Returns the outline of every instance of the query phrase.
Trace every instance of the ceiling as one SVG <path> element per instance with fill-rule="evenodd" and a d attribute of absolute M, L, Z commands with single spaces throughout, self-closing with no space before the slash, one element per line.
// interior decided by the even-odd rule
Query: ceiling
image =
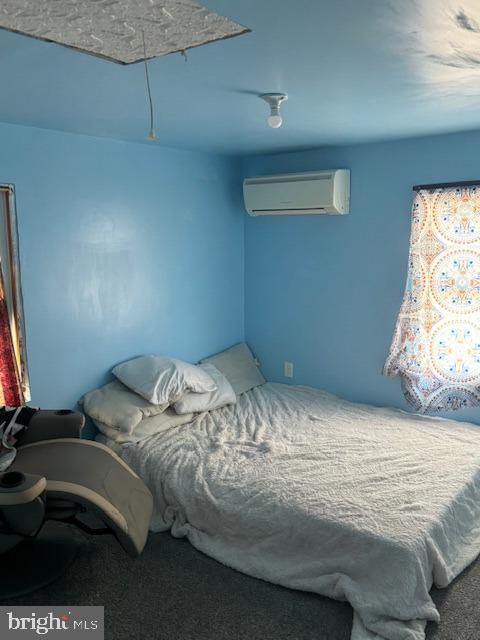
<path fill-rule="evenodd" d="M 0 30 L 0 121 L 154 144 L 238 154 L 246 154 L 371 141 L 480 128 L 480 7 L 477 0 L 308 0 L 202 0 L 205 7 L 251 29 L 250 33 L 189 50 L 187 62 L 178 54 L 157 58 L 149 63 L 156 118 L 157 142 L 145 142 L 149 126 L 144 70 L 141 64 L 122 66 L 57 45 Z M 284 127 L 272 131 L 266 124 L 267 105 L 256 96 L 266 92 L 287 92 L 290 100 L 283 106 Z"/>

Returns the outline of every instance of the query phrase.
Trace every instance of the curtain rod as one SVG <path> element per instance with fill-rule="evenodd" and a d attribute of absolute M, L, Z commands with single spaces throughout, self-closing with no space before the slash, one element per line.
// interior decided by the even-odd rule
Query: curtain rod
<path fill-rule="evenodd" d="M 441 183 L 421 185 L 415 185 L 413 188 L 414 191 L 427 190 L 432 190 L 444 188 L 465 187 L 471 186 L 480 185 L 480 178 L 479 180 L 465 181 L 445 183 Z"/>

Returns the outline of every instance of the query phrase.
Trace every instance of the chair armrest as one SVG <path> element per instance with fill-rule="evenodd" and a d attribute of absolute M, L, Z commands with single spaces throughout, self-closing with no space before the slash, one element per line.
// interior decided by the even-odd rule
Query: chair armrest
<path fill-rule="evenodd" d="M 20 448 L 25 445 L 45 440 L 64 438 L 80 438 L 82 429 L 85 422 L 85 417 L 81 413 L 72 411 L 62 410 L 39 410 L 32 418 L 26 432 L 18 442 L 17 447 Z"/>
<path fill-rule="evenodd" d="M 16 506 L 30 503 L 43 493 L 46 487 L 46 478 L 41 476 L 32 474 L 24 474 L 18 471 L 8 472 L 0 474 L 0 507 L 11 506 Z"/>
<path fill-rule="evenodd" d="M 12 548 L 18 540 L 18 536 L 33 536 L 38 532 L 44 521 L 46 508 L 43 494 L 46 488 L 47 482 L 44 476 L 16 471 L 8 471 L 0 475 L 0 509 L 2 513 L 2 533 L 7 535 L 0 535 L 0 551 L 6 551 Z"/>

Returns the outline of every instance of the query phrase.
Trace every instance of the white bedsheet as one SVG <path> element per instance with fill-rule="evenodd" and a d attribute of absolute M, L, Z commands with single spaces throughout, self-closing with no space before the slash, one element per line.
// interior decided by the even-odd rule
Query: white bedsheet
<path fill-rule="evenodd" d="M 174 536 L 186 536 L 196 548 L 239 571 L 282 585 L 349 601 L 355 610 L 352 640 L 423 640 L 426 622 L 440 619 L 429 593 L 432 583 L 443 588 L 480 553 L 480 428 L 471 425 L 411 415 L 399 411 L 352 404 L 312 388 L 267 384 L 240 396 L 237 405 L 200 415 L 195 421 L 123 449 L 123 457 L 145 481 L 156 499 L 152 530 L 171 530 Z"/>

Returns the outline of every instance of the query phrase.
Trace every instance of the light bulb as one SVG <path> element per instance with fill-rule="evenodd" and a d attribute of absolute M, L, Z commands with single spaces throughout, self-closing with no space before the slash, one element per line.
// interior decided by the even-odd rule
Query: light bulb
<path fill-rule="evenodd" d="M 153 141 L 157 139 L 155 129 L 151 128 L 147 136 L 147 140 Z"/>
<path fill-rule="evenodd" d="M 282 117 L 278 114 L 274 114 L 276 115 L 270 115 L 267 120 L 268 124 L 271 128 L 278 128 L 282 126 L 283 121 Z"/>
<path fill-rule="evenodd" d="M 270 113 L 267 119 L 268 126 L 274 129 L 281 128 L 283 121 L 280 111 L 280 107 L 282 103 L 288 99 L 287 94 L 268 93 L 260 96 L 260 98 L 268 104 L 270 108 Z"/>

